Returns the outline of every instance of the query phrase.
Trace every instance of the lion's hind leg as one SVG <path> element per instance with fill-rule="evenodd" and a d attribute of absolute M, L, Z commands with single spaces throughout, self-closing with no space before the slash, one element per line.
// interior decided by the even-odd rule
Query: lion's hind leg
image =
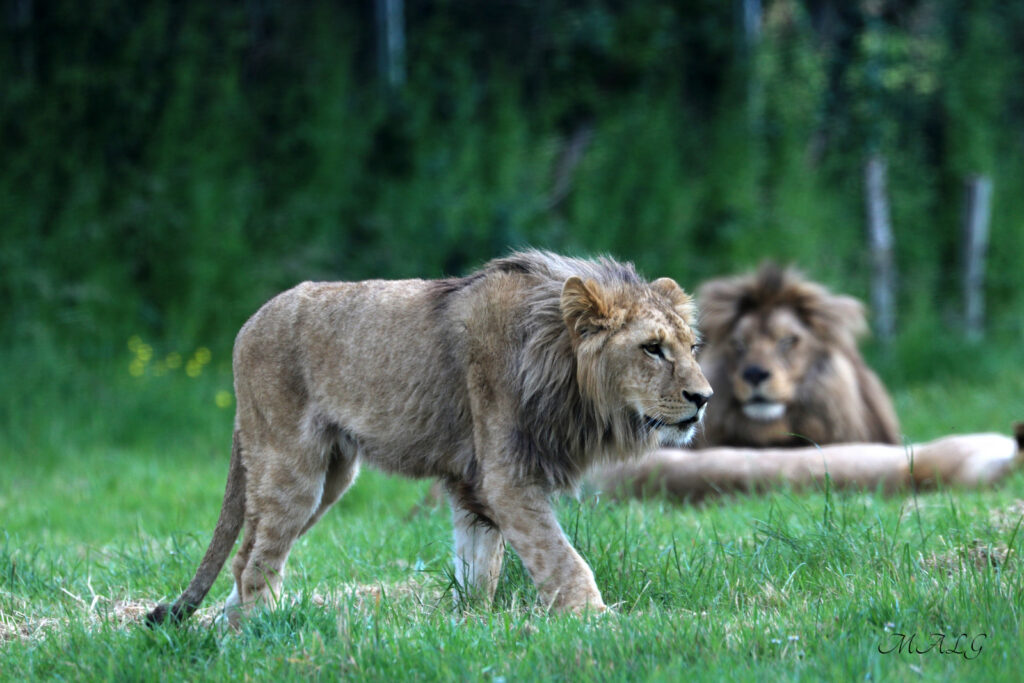
<path fill-rule="evenodd" d="M 329 479 L 330 461 L 321 454 L 303 452 L 297 457 L 284 456 L 278 449 L 263 445 L 252 449 L 247 482 L 245 530 L 244 540 L 232 564 L 235 581 L 234 589 L 225 607 L 225 615 L 232 626 L 237 627 L 242 616 L 257 605 L 273 606 L 280 600 L 285 562 L 294 542 L 321 514 L 325 491 L 330 491 L 331 503 L 339 497 L 338 484 L 351 482 L 354 461 L 347 461 L 348 468 L 337 468 Z"/>

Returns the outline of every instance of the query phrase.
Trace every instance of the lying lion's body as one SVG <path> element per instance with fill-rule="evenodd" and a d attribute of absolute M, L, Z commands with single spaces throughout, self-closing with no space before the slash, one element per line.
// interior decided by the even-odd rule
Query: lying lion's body
<path fill-rule="evenodd" d="M 782 485 L 793 489 L 825 485 L 826 476 L 833 487 L 884 491 L 890 493 L 909 488 L 931 487 L 940 482 L 951 486 L 978 487 L 994 484 L 1020 465 L 1024 430 L 1018 430 L 1017 440 L 1001 434 L 987 433 L 948 436 L 932 441 L 904 446 L 881 443 L 847 443 L 788 448 L 780 447 L 752 448 L 722 447 L 698 449 L 659 449 L 641 462 L 612 465 L 599 469 L 592 483 L 611 494 L 641 497 L 660 495 L 693 502 L 724 492 L 763 492 Z"/>
<path fill-rule="evenodd" d="M 444 280 L 371 281 L 352 283 L 305 283 L 271 300 L 244 325 L 235 343 L 234 366 L 237 407 L 232 470 L 217 531 L 195 579 L 171 610 L 175 618 L 187 616 L 203 597 L 229 553 L 244 511 L 246 537 L 233 563 L 236 586 L 226 609 L 232 623 L 254 603 L 267 602 L 280 586 L 284 562 L 295 538 L 314 524 L 351 484 L 360 461 L 412 477 L 435 477 L 447 482 L 456 530 L 456 576 L 466 589 L 493 595 L 506 538 L 519 554 L 548 606 L 572 610 L 604 608 L 592 573 L 561 533 L 547 499 L 553 491 L 573 487 L 591 462 L 619 460 L 652 449 L 660 439 L 681 445 L 691 437 L 710 390 L 693 357 L 695 313 L 690 299 L 671 280 L 642 281 L 630 266 L 607 260 L 568 259 L 541 252 L 526 252 L 492 262 L 469 277 Z M 151 622 L 163 621 L 168 611 L 163 605 L 150 615 Z"/>
<path fill-rule="evenodd" d="M 856 299 L 834 294 L 794 272 L 768 264 L 755 273 L 712 280 L 699 288 L 698 301 L 706 344 L 700 356 L 701 367 L 716 392 L 693 450 L 661 449 L 641 462 L 612 465 L 593 474 L 593 485 L 608 492 L 640 496 L 657 492 L 692 501 L 727 490 L 759 491 L 783 484 L 795 487 L 823 483 L 827 474 L 832 485 L 890 490 L 944 483 L 965 486 L 989 485 L 1013 469 L 1020 458 L 1015 440 L 995 433 L 950 437 L 923 444 L 901 445 L 898 423 L 891 401 L 881 381 L 864 363 L 855 342 L 867 330 L 862 305 Z"/>

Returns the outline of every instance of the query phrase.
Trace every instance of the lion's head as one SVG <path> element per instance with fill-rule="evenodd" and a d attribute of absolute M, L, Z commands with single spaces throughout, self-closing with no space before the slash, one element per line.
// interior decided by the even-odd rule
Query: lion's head
<path fill-rule="evenodd" d="M 833 294 L 820 285 L 807 281 L 797 272 L 766 263 L 756 273 L 712 280 L 699 289 L 698 298 L 707 345 L 699 360 L 717 395 L 707 414 L 703 438 L 704 445 L 765 446 L 864 441 L 898 443 L 898 423 L 890 400 L 877 376 L 865 364 L 857 348 L 857 340 L 867 329 L 862 303 L 852 297 Z"/>
<path fill-rule="evenodd" d="M 646 431 L 655 431 L 662 445 L 684 445 L 692 438 L 712 391 L 695 358 L 699 342 L 696 331 L 696 308 L 691 298 L 671 278 L 661 278 L 651 283 L 612 287 L 574 276 L 566 280 L 561 295 L 561 313 L 569 331 L 576 357 L 578 383 L 584 394 L 606 404 L 598 410 L 611 415 L 624 409 Z"/>

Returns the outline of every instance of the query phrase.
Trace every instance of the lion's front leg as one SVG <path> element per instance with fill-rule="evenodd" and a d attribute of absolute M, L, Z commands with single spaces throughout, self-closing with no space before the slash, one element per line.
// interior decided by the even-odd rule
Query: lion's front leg
<path fill-rule="evenodd" d="M 549 609 L 579 613 L 606 609 L 590 568 L 569 542 L 557 521 L 547 491 L 524 474 L 515 454 L 508 454 L 509 435 L 515 426 L 516 408 L 511 399 L 511 393 L 501 388 L 500 378 L 493 376 L 495 366 L 481 362 L 469 364 L 470 401 L 474 419 L 474 447 L 482 475 L 477 492 L 501 534 L 517 553 L 537 588 L 540 600 Z M 480 358 L 493 361 L 484 349 Z"/>
<path fill-rule="evenodd" d="M 451 501 L 453 515 L 455 567 L 455 578 L 464 596 L 471 598 L 478 597 L 490 602 L 493 598 L 500 575 L 504 556 L 505 542 L 500 530 L 461 507 L 453 497 Z"/>
<path fill-rule="evenodd" d="M 483 493 L 502 533 L 520 557 L 537 587 L 540 599 L 549 610 L 577 612 L 602 611 L 606 608 L 590 568 L 570 543 L 558 523 L 547 494 L 539 486 L 525 485 L 495 473 L 483 479 Z"/>

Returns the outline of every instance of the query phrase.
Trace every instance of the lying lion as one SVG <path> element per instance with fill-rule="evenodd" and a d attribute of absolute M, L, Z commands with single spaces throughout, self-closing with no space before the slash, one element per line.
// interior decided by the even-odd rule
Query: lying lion
<path fill-rule="evenodd" d="M 863 307 L 855 298 L 835 294 L 791 271 L 767 263 L 755 273 L 712 280 L 700 288 L 697 301 L 706 344 L 698 359 L 715 392 L 693 451 L 661 450 L 639 463 L 620 465 L 596 472 L 592 478 L 599 489 L 640 494 L 662 491 L 676 498 L 695 499 L 718 491 L 763 489 L 781 483 L 799 486 L 824 481 L 826 473 L 837 486 L 895 489 L 936 483 L 970 486 L 989 484 L 1003 477 L 1020 460 L 1018 444 L 1011 438 L 993 433 L 949 437 L 924 444 L 902 445 L 898 423 L 891 401 L 879 378 L 864 364 L 856 342 L 867 330 Z M 1024 439 L 1024 427 L 1018 427 L 1018 439 Z"/>
<path fill-rule="evenodd" d="M 545 606 L 572 612 L 606 609 L 591 570 L 569 542 L 555 518 L 549 497 L 556 491 L 574 487 L 591 462 L 627 458 L 663 444 L 684 445 L 693 435 L 712 391 L 696 361 L 695 306 L 671 278 L 645 282 L 631 266 L 606 259 L 590 261 L 530 250 L 491 262 L 481 270 L 461 279 L 303 284 L 270 300 L 244 325 L 236 340 L 233 357 L 237 406 L 233 448 L 223 505 L 213 538 L 192 582 L 171 608 L 161 605 L 147 616 L 150 624 L 187 618 L 202 601 L 223 566 L 244 523 L 246 534 L 232 564 L 235 583 L 224 612 L 233 626 L 253 607 L 279 598 L 286 557 L 297 537 L 307 531 L 350 486 L 361 462 L 413 477 L 433 477 L 445 481 L 455 519 L 455 576 L 466 592 L 492 598 L 508 541 L 522 559 Z"/>

